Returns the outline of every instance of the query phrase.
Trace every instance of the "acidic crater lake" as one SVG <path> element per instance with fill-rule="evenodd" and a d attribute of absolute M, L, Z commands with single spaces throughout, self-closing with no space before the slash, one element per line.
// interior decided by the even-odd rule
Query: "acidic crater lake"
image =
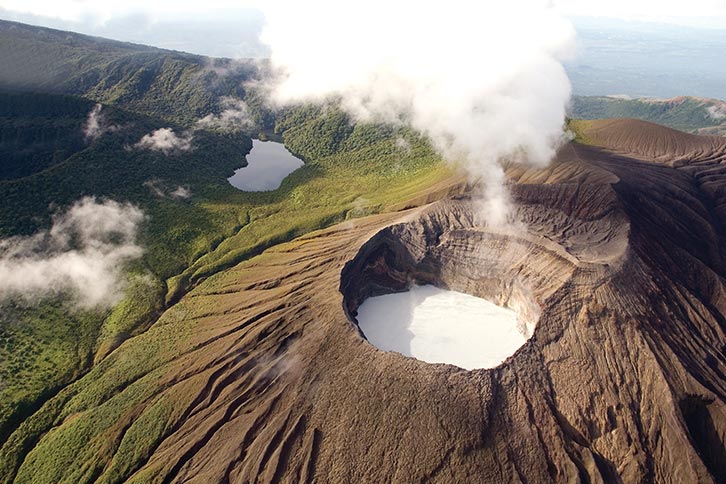
<path fill-rule="evenodd" d="M 246 157 L 248 165 L 236 170 L 233 176 L 229 177 L 228 181 L 236 188 L 245 191 L 267 191 L 277 189 L 284 178 L 294 171 L 303 166 L 303 161 L 292 155 L 282 143 L 267 141 L 253 140 L 253 148 Z"/>
<path fill-rule="evenodd" d="M 430 285 L 412 287 L 409 291 L 367 298 L 358 309 L 357 319 L 359 327 L 370 343 L 382 350 L 392 351 L 430 363 L 449 363 L 468 370 L 494 368 L 516 352 L 530 337 L 533 328 L 518 319 L 517 313 L 513 310 L 499 306 L 487 300 L 462 293 L 443 289 Z"/>

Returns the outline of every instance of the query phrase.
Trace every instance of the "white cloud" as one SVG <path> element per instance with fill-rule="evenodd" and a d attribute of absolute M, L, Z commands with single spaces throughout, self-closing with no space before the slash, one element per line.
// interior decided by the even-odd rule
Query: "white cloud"
<path fill-rule="evenodd" d="M 139 142 L 134 146 L 139 149 L 146 149 L 154 151 L 160 151 L 167 155 L 191 150 L 193 137 L 190 133 L 185 133 L 181 136 L 176 135 L 172 128 L 160 128 L 149 134 L 143 136 Z"/>
<path fill-rule="evenodd" d="M 103 106 L 97 103 L 89 113 L 83 130 L 84 134 L 87 139 L 94 140 L 106 133 L 118 130 L 117 126 L 108 123 L 102 112 Z"/>
<path fill-rule="evenodd" d="M 254 122 L 251 117 L 247 106 L 244 101 L 230 97 L 223 97 L 220 101 L 223 109 L 221 113 L 217 115 L 211 114 L 197 121 L 196 126 L 199 128 L 207 128 L 227 130 L 231 130 L 235 129 L 246 130 L 250 129 L 254 127 Z"/>
<path fill-rule="evenodd" d="M 444 8 L 434 3 L 390 2 L 379 0 L 351 4 L 318 0 L 290 5 L 277 2 L 264 9 L 268 22 L 261 39 L 270 45 L 272 63 L 284 75 L 273 95 L 279 103 L 303 100 L 321 100 L 333 94 L 342 96 L 343 107 L 357 119 L 395 122 L 401 120 L 429 135 L 447 159 L 465 164 L 473 176 L 486 183 L 487 199 L 502 199 L 489 207 L 493 210 L 506 206 L 502 171 L 498 161 L 504 158 L 516 159 L 542 165 L 549 161 L 561 139 L 566 107 L 570 96 L 570 84 L 561 62 L 574 52 L 574 28 L 549 6 L 547 0 L 515 0 L 494 4 L 452 0 Z"/>
<path fill-rule="evenodd" d="M 170 196 L 173 198 L 178 199 L 189 199 L 191 196 L 191 191 L 188 187 L 178 186 L 174 191 L 170 192 Z"/>
<path fill-rule="evenodd" d="M 172 199 L 179 200 L 185 200 L 190 198 L 192 194 L 191 189 L 187 186 L 178 186 L 172 190 L 166 186 L 163 180 L 157 178 L 146 180 L 143 184 L 143 186 L 149 189 L 152 193 L 158 197 L 163 198 L 171 197 Z"/>
<path fill-rule="evenodd" d="M 70 293 L 75 301 L 82 307 L 105 307 L 117 302 L 123 290 L 122 265 L 126 262 L 141 256 L 142 250 L 136 243 L 137 229 L 144 217 L 142 212 L 132 205 L 109 201 L 99 202 L 93 198 L 86 197 L 76 202 L 67 212 L 54 216 L 51 229 L 28 237 L 16 237 L 0 240 L 0 300 L 15 297 L 20 297 L 31 302 L 46 296 Z"/>
<path fill-rule="evenodd" d="M 165 198 L 166 196 L 161 180 L 157 179 L 151 179 L 145 181 L 142 185 L 150 190 L 152 193 L 161 198 Z"/>
<path fill-rule="evenodd" d="M 706 108 L 707 111 L 710 117 L 716 120 L 721 120 L 726 118 L 726 103 L 721 103 L 719 104 L 710 106 Z"/>

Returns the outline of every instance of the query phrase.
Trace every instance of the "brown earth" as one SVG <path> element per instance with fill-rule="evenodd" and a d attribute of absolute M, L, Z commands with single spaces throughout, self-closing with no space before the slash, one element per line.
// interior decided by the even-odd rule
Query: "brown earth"
<path fill-rule="evenodd" d="M 700 138 L 635 120 L 596 122 L 587 136 L 606 148 L 569 144 L 547 170 L 509 166 L 515 224 L 502 228 L 479 226 L 466 193 L 408 210 L 351 221 L 280 246 L 205 281 L 162 316 L 148 332 L 124 343 L 82 380 L 116 382 L 93 407 L 109 406 L 124 395 L 135 404 L 118 409 L 116 424 L 102 427 L 90 409 L 61 421 L 32 448 L 57 449 L 57 465 L 89 461 L 89 480 L 155 482 L 445 482 L 660 482 L 726 482 L 726 306 L 724 250 L 726 139 Z M 360 302 L 370 295 L 405 289 L 412 282 L 431 283 L 494 299 L 540 316 L 533 338 L 496 369 L 467 371 L 446 364 L 430 364 L 374 348 L 360 333 L 352 318 Z M 131 466 L 119 469 L 120 450 L 137 422 L 152 415 L 161 401 L 172 404 L 151 444 Z M 89 427 L 87 453 L 65 456 L 59 429 L 86 421 Z M 32 450 L 18 475 L 40 478 L 47 467 Z M 131 364 L 140 360 L 155 362 L 153 373 L 134 374 Z M 153 391 L 142 391 L 147 378 L 154 378 Z"/>

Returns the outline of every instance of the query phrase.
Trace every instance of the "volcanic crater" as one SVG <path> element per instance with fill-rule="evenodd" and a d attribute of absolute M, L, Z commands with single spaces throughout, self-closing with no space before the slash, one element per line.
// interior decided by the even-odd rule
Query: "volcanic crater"
<path fill-rule="evenodd" d="M 399 223 L 381 230 L 362 246 L 355 258 L 348 263 L 342 271 L 340 291 L 344 296 L 344 308 L 350 320 L 358 327 L 357 315 L 359 307 L 367 298 L 406 291 L 415 286 L 429 285 L 471 295 L 516 311 L 518 330 L 528 338 L 532 335 L 540 314 L 540 301 L 530 287 L 538 282 L 532 278 L 523 237 L 516 233 L 508 234 L 489 231 L 476 224 L 471 201 L 462 199 L 453 201 L 406 222 Z M 458 313 L 439 314 L 444 326 L 457 319 Z"/>

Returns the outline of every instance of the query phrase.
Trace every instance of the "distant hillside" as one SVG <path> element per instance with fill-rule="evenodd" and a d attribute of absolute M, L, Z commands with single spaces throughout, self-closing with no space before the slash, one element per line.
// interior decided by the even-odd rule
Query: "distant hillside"
<path fill-rule="evenodd" d="M 706 134 L 726 134 L 726 102 L 718 100 L 692 97 L 678 97 L 670 99 L 631 98 L 602 96 L 573 96 L 570 116 L 577 119 L 634 118 L 652 122 L 685 131 Z"/>
<path fill-rule="evenodd" d="M 219 110 L 219 98 L 223 96 L 249 97 L 242 83 L 257 75 L 258 69 L 254 63 L 211 58 L 99 38 L 68 32 L 0 20 L 0 88 L 4 89 L 78 95 L 99 102 L 121 106 L 125 109 L 187 125 L 208 114 Z M 253 107 L 259 103 L 247 99 Z"/>

